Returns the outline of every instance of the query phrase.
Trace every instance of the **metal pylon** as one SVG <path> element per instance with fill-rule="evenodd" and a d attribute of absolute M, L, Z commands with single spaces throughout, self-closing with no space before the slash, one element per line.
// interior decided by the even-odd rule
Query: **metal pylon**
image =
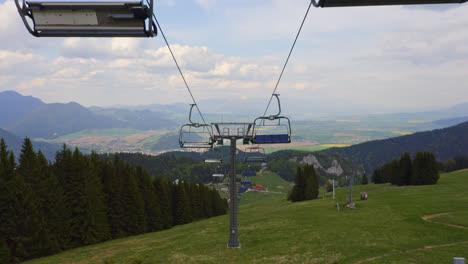
<path fill-rule="evenodd" d="M 238 192 L 237 188 L 236 165 L 237 158 L 236 151 L 236 143 L 237 137 L 230 137 L 231 144 L 230 148 L 231 152 L 231 164 L 230 183 L 229 187 L 230 195 L 230 226 L 229 241 L 227 247 L 230 248 L 240 248 L 240 244 L 238 234 L 238 197 L 237 192 Z"/>

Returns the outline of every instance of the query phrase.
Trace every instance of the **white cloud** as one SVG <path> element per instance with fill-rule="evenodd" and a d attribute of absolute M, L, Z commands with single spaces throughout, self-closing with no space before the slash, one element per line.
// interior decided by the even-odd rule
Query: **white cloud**
<path fill-rule="evenodd" d="M 196 3 L 201 6 L 205 9 L 209 9 L 213 7 L 215 5 L 216 1 L 217 0 L 195 0 Z"/>
<path fill-rule="evenodd" d="M 468 66 L 468 35 L 466 31 L 468 4 L 440 11 L 399 7 L 312 9 L 278 89 L 279 94 L 292 100 L 318 100 L 324 102 L 347 102 L 382 105 L 393 107 L 442 105 L 458 103 L 468 97 L 468 77 L 465 72 Z M 34 38 L 26 32 L 12 1 L 0 3 L 0 90 L 21 89 L 46 101 L 75 101 L 88 105 L 139 104 L 190 101 L 185 86 L 160 35 L 154 39 L 106 38 Z M 177 32 L 178 40 L 171 47 L 197 99 L 214 98 L 261 98 L 271 94 L 301 19 L 309 1 L 290 2 L 281 0 L 219 2 L 196 0 L 197 4 L 207 9 L 217 8 L 215 13 L 206 12 L 207 21 L 194 21 L 190 10 L 172 0 L 166 0 L 157 11 L 166 16 L 169 38 Z M 206 45 L 192 44 L 201 39 L 206 39 Z"/>

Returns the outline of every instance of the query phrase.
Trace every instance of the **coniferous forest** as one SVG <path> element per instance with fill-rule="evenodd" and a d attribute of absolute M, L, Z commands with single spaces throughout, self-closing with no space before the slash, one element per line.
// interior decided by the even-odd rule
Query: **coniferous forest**
<path fill-rule="evenodd" d="M 408 152 L 405 152 L 399 159 L 395 159 L 385 164 L 381 167 L 375 169 L 372 179 L 374 183 L 387 183 L 389 182 L 393 185 L 403 186 L 404 185 L 425 185 L 436 184 L 440 176 L 439 173 L 439 166 L 433 153 L 431 152 L 417 152 L 413 160 Z"/>
<path fill-rule="evenodd" d="M 35 152 L 30 140 L 26 137 L 18 160 L 1 139 L 0 149 L 0 263 L 16 263 L 24 260 L 52 254 L 68 249 L 101 242 L 107 240 L 161 230 L 202 219 L 225 214 L 227 210 L 227 201 L 219 196 L 218 192 L 202 184 L 184 182 L 174 183 L 161 177 L 153 179 L 145 169 L 128 164 L 115 155 L 113 160 L 100 160 L 97 154 L 84 155 L 77 148 L 73 151 L 64 146 L 56 155 L 55 163 L 49 162 L 41 151 Z"/>

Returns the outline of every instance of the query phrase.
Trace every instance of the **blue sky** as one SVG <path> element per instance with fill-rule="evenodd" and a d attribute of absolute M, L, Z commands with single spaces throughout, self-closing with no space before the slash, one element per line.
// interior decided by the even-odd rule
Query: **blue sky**
<path fill-rule="evenodd" d="M 468 101 L 468 29 L 468 4 L 458 5 L 402 7 L 312 8 L 278 91 L 284 100 L 341 107 L 348 105 L 350 109 L 358 105 L 374 112 L 410 110 L 448 106 Z M 94 105 L 104 106 L 122 104 L 134 105 L 155 103 L 190 102 L 189 97 L 172 62 L 160 36 L 153 39 L 35 38 L 27 33 L 11 0 L 0 2 L 0 90 L 15 90 L 25 95 L 32 95 L 48 102 L 64 102 L 75 101 L 87 106 Z M 183 69 L 197 99 L 239 98 L 240 105 L 248 99 L 268 99 L 309 2 L 305 0 L 288 1 L 284 0 L 158 0 L 156 13 Z"/>

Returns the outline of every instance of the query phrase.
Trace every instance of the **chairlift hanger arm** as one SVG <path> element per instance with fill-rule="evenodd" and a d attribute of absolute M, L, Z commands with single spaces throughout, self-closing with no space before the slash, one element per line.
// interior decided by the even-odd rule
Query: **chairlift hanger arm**
<path fill-rule="evenodd" d="M 316 7 L 341 7 L 364 6 L 371 6 L 394 5 L 409 5 L 430 4 L 460 4 L 465 2 L 468 0 L 321 0 L 315 1 L 317 0 L 311 0 L 312 4 Z"/>
<path fill-rule="evenodd" d="M 194 125 L 197 126 L 199 126 L 199 123 L 195 123 L 191 120 L 193 107 L 197 105 L 195 104 L 190 104 L 191 108 L 190 106 L 189 118 L 189 122 Z"/>

